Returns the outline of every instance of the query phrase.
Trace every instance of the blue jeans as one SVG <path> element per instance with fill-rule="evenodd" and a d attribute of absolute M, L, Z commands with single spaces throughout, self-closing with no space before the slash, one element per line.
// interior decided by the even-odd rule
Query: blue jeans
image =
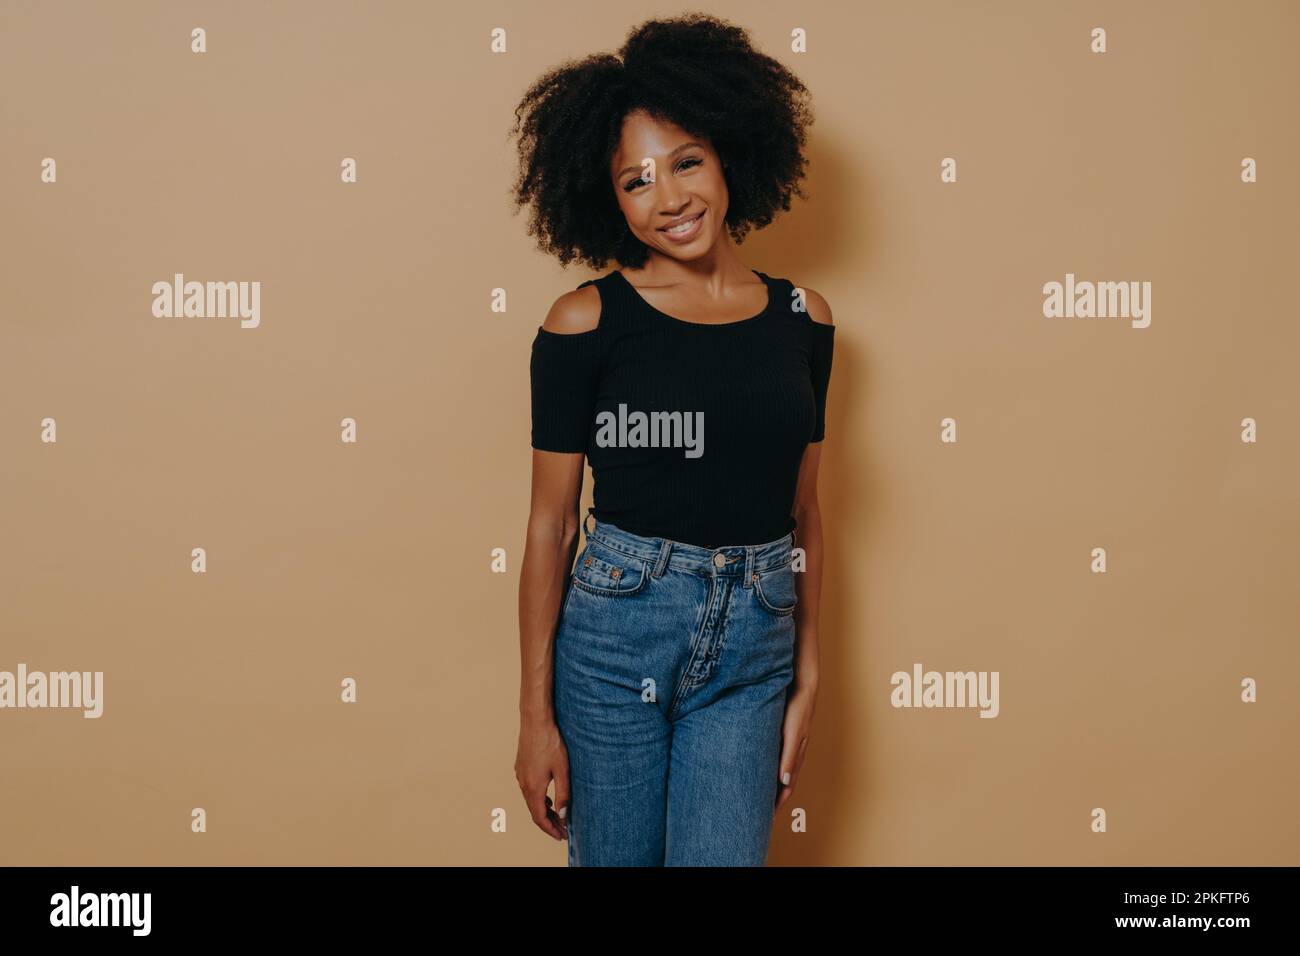
<path fill-rule="evenodd" d="M 796 593 L 792 560 L 793 532 L 775 542 L 708 549 L 665 539 L 638 536 L 588 516 L 586 541 L 569 581 L 555 637 L 555 712 L 570 764 L 569 866 L 760 866 L 765 863 L 773 823 L 787 690 L 793 679 Z"/>

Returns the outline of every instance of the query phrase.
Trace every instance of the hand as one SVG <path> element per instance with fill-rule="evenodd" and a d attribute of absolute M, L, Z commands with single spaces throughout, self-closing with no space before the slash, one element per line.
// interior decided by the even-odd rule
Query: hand
<path fill-rule="evenodd" d="M 779 766 L 779 786 L 774 815 L 790 796 L 797 781 L 803 762 L 815 707 L 816 685 L 806 685 L 794 688 L 787 700 L 783 726 L 783 736 L 782 751 Z"/>
<path fill-rule="evenodd" d="M 567 840 L 568 836 L 566 817 L 570 795 L 567 750 L 554 720 L 541 720 L 535 721 L 524 719 L 521 723 L 515 770 L 516 777 L 533 821 L 542 831 L 558 840 Z M 546 793 L 552 778 L 555 782 L 555 803 Z"/>

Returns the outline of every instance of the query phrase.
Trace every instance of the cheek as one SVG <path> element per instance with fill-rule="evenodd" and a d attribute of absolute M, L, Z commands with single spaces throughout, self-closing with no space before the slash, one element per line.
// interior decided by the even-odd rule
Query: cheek
<path fill-rule="evenodd" d="M 701 191 L 712 207 L 726 207 L 729 193 L 724 176 L 719 172 L 712 172 Z"/>
<path fill-rule="evenodd" d="M 638 228 L 645 228 L 653 217 L 654 211 L 648 196 L 630 196 L 625 194 L 617 197 L 618 204 L 621 214 L 627 221 L 629 225 Z"/>

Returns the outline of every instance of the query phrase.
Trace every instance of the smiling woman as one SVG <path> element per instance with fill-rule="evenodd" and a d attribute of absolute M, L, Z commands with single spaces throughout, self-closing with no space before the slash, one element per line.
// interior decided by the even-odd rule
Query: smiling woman
<path fill-rule="evenodd" d="M 529 89 L 516 111 L 521 163 L 515 199 L 533 210 L 530 228 L 546 252 L 602 268 L 611 257 L 622 265 L 559 296 L 536 333 L 531 355 L 533 488 L 520 586 L 521 716 L 516 775 L 535 824 L 556 839 L 568 839 L 570 865 L 763 865 L 775 810 L 789 798 L 804 757 L 817 689 L 821 527 L 816 488 L 834 338 L 829 304 L 815 291 L 746 266 L 735 248 L 750 228 L 766 226 L 799 190 L 809 112 L 806 89 L 783 65 L 753 48 L 744 30 L 708 16 L 649 21 L 632 31 L 618 56 L 596 55 L 551 71 Z M 584 458 L 595 483 L 584 548 L 574 567 Z M 645 427 L 674 418 L 695 426 L 694 442 Z"/>
<path fill-rule="evenodd" d="M 611 258 L 632 269 L 646 265 L 651 250 L 622 213 L 626 196 L 645 195 L 647 188 L 707 171 L 726 180 L 727 205 L 715 209 L 714 230 L 727 229 L 738 244 L 752 228 L 764 228 L 802 192 L 800 182 L 806 171 L 805 145 L 813 117 L 808 89 L 785 65 L 754 48 L 742 27 L 700 15 L 644 23 L 630 34 L 619 54 L 594 54 L 549 70 L 528 89 L 517 106 L 514 133 L 522 159 L 513 191 L 516 207 L 531 206 L 529 229 L 543 249 L 565 264 L 577 259 L 601 270 Z M 646 143 L 619 159 L 615 189 L 610 189 L 610 161 L 621 141 L 624 118 L 637 113 L 663 120 L 690 134 L 662 150 L 651 150 Z"/>

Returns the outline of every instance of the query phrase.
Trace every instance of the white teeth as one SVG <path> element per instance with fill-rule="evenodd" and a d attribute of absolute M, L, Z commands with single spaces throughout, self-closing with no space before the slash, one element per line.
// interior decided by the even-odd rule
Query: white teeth
<path fill-rule="evenodd" d="M 682 233 L 689 230 L 691 228 L 702 213 L 689 220 L 674 227 L 669 228 L 664 231 L 671 233 Z"/>

